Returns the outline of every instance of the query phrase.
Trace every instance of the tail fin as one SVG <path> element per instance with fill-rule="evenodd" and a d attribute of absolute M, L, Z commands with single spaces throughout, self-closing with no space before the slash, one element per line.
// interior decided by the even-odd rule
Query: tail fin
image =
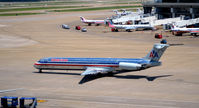
<path fill-rule="evenodd" d="M 140 8 L 137 8 L 137 12 L 140 13 L 142 12 Z"/>
<path fill-rule="evenodd" d="M 171 30 L 174 30 L 176 27 L 173 23 L 171 26 Z"/>
<path fill-rule="evenodd" d="M 108 21 L 108 23 L 109 27 L 114 28 L 115 28 L 115 27 L 111 21 Z"/>
<path fill-rule="evenodd" d="M 86 19 L 84 17 L 80 16 L 81 22 L 85 22 Z"/>
<path fill-rule="evenodd" d="M 143 58 L 151 61 L 153 61 L 158 62 L 161 57 L 166 49 L 168 49 L 166 48 L 170 46 L 168 44 L 164 44 L 156 43 L 158 44 L 154 44 L 153 49 L 147 54 L 148 55 Z"/>
<path fill-rule="evenodd" d="M 118 10 L 114 10 L 112 11 L 116 13 L 117 16 L 118 14 Z"/>

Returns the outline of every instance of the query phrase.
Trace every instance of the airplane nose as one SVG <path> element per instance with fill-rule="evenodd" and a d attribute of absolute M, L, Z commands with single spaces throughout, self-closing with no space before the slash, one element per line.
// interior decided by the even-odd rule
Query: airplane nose
<path fill-rule="evenodd" d="M 38 62 L 35 62 L 33 66 L 33 67 L 38 68 L 39 66 Z"/>

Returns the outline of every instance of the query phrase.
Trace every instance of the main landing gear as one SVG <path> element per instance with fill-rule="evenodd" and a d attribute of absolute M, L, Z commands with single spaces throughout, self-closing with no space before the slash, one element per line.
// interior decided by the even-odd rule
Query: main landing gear
<path fill-rule="evenodd" d="M 88 22 L 88 26 L 91 26 L 93 24 L 89 23 Z"/>
<path fill-rule="evenodd" d="M 111 31 L 114 32 L 118 32 L 118 29 L 112 28 Z"/>
<path fill-rule="evenodd" d="M 42 69 L 39 69 L 39 73 L 42 73 Z"/>

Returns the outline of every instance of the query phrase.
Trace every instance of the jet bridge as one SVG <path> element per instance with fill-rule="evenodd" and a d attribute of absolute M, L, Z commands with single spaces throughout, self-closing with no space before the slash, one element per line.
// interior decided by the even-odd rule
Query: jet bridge
<path fill-rule="evenodd" d="M 184 20 L 178 21 L 174 23 L 177 27 L 183 27 L 195 24 L 199 23 L 199 18 L 195 18 L 195 19 Z"/>

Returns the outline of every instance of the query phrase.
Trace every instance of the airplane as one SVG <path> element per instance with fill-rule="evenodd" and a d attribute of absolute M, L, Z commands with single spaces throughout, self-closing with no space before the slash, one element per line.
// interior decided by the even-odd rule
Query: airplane
<path fill-rule="evenodd" d="M 172 34 L 176 36 L 182 36 L 183 33 L 191 33 L 191 35 L 195 35 L 196 37 L 197 33 L 199 33 L 199 28 L 192 28 L 182 27 L 184 28 L 177 27 L 174 25 L 172 25 L 171 28 Z"/>
<path fill-rule="evenodd" d="M 88 26 L 91 26 L 93 24 L 99 25 L 104 23 L 104 20 L 88 20 L 81 16 L 80 15 L 81 22 L 88 24 Z"/>
<path fill-rule="evenodd" d="M 133 13 L 131 11 L 127 11 L 124 9 L 122 9 L 122 12 L 118 12 L 118 10 L 113 10 L 113 13 L 114 11 L 116 15 L 123 16 Z"/>
<path fill-rule="evenodd" d="M 139 28 L 147 29 L 151 29 L 154 30 L 154 27 L 153 26 L 149 24 L 145 24 L 131 25 L 118 25 L 120 24 L 116 25 L 114 24 L 110 21 L 109 20 L 108 24 L 111 29 L 112 27 L 112 32 L 118 32 L 118 29 L 124 29 L 129 32 L 131 32 L 132 29 L 135 30 Z"/>
<path fill-rule="evenodd" d="M 49 57 L 43 58 L 38 61 L 34 63 L 34 67 L 39 70 L 40 74 L 42 71 L 43 70 L 86 70 L 82 73 L 80 74 L 83 76 L 91 75 L 108 74 L 114 74 L 114 72 L 125 72 L 143 70 L 152 67 L 161 65 L 161 63 L 159 60 L 169 45 L 168 44 L 156 43 L 153 47 L 152 49 L 145 57 L 141 58 L 75 58 L 55 57 Z"/>
<path fill-rule="evenodd" d="M 138 9 L 137 7 L 136 12 L 128 11 L 125 10 L 127 9 L 122 9 L 122 12 L 118 12 L 118 10 L 113 10 L 113 13 L 114 11 L 117 16 L 125 16 L 131 14 L 136 14 L 134 15 L 143 13 L 139 7 Z"/>

